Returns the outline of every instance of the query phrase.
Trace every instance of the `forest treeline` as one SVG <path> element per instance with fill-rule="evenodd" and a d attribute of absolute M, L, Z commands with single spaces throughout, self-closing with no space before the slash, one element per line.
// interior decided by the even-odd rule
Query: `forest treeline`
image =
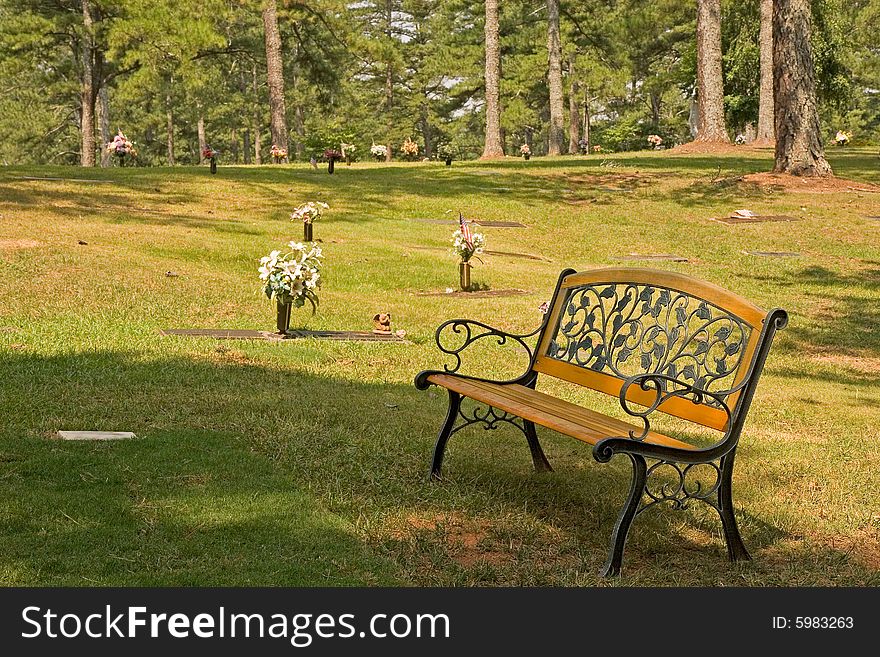
<path fill-rule="evenodd" d="M 197 164 L 207 144 L 219 151 L 222 163 L 268 162 L 272 145 L 287 149 L 291 160 L 302 161 L 349 143 L 348 155 L 369 159 L 371 145 L 387 145 L 389 158 L 436 158 L 440 151 L 463 159 L 487 152 L 515 154 L 527 143 L 533 154 L 642 149 L 649 135 L 659 135 L 665 145 L 691 141 L 701 127 L 725 140 L 762 138 L 761 97 L 768 92 L 766 41 L 771 33 L 767 8 L 773 0 L 303 0 L 0 0 L 0 163 L 108 164 L 110 158 L 103 147 L 119 129 L 136 143 L 140 165 Z M 838 129 L 852 133 L 855 143 L 880 139 L 880 0 L 809 0 L 812 26 L 810 38 L 822 136 L 829 141 Z M 403 154 L 400 146 L 409 138 L 418 145 L 418 154 Z M 697 61 L 714 61 L 721 66 L 699 67 Z M 710 102 L 699 103 L 698 88 Z"/>

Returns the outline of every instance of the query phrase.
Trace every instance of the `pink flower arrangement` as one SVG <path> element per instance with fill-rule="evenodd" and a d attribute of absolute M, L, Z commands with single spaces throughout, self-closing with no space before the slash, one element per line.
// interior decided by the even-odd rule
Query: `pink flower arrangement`
<path fill-rule="evenodd" d="M 137 152 L 134 146 L 134 142 L 130 141 L 120 129 L 113 140 L 106 145 L 107 152 L 120 158 L 123 159 L 127 156 L 133 158 L 137 158 Z"/>

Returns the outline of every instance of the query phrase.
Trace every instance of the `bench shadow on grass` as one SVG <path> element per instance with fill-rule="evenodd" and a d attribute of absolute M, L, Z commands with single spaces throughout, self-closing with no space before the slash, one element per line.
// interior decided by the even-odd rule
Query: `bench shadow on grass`
<path fill-rule="evenodd" d="M 571 572 L 596 571 L 604 559 L 611 528 L 627 489 L 629 468 L 620 458 L 607 465 L 593 463 L 588 446 L 542 432 L 557 474 L 532 476 L 523 436 L 468 430 L 455 437 L 447 464 L 448 481 L 434 486 L 424 478 L 432 439 L 441 419 L 443 396 L 429 397 L 408 385 L 367 383 L 260 365 L 232 348 L 201 359 L 172 357 L 150 360 L 138 353 L 92 352 L 53 356 L 11 352 L 0 359 L 7 419 L 0 433 L 0 476 L 5 492 L 0 502 L 0 531 L 5 543 L 0 565 L 2 583 L 24 585 L 362 585 L 436 583 L 514 584 L 528 578 L 538 568 L 557 569 L 540 583 L 573 584 Z M 432 546 L 439 557 L 425 571 L 424 553 L 414 553 L 380 529 L 355 530 L 354 519 L 365 518 L 370 528 L 389 516 L 492 517 L 501 510 L 493 531 L 528 547 L 532 535 L 520 523 L 549 523 L 576 535 L 564 558 L 573 568 L 549 560 L 538 548 L 487 577 L 478 562 L 462 569 L 439 543 Z M 629 582 L 657 583 L 718 581 L 740 582 L 740 569 L 726 565 L 717 517 L 653 511 L 637 519 L 625 565 Z M 133 430 L 140 439 L 113 443 L 69 443 L 47 438 L 59 428 Z M 745 511 L 739 515 L 748 546 L 759 551 L 789 537 Z M 692 539 L 691 532 L 717 539 Z"/>

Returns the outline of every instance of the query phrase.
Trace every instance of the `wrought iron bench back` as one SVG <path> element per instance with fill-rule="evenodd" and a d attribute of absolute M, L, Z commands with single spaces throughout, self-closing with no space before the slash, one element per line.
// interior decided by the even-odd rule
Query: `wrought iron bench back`
<path fill-rule="evenodd" d="M 683 395 L 666 397 L 656 409 L 716 430 L 726 430 L 729 420 L 737 418 L 740 398 L 760 340 L 763 323 L 768 313 L 742 298 L 715 285 L 680 274 L 641 268 L 609 268 L 581 272 L 564 272 L 539 340 L 532 368 L 538 372 L 617 396 L 627 378 L 641 374 L 656 374 L 686 382 L 714 396 Z M 656 388 L 633 384 L 626 389 L 626 400 L 649 407 L 658 399 Z M 721 400 L 733 411 L 731 417 L 721 406 Z"/>

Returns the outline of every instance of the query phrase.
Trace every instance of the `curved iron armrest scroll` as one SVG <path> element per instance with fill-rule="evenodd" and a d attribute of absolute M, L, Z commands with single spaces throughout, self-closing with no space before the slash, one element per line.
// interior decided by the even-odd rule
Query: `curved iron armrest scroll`
<path fill-rule="evenodd" d="M 547 323 L 546 317 L 539 327 L 527 334 L 518 334 L 510 333 L 475 320 L 459 319 L 448 320 L 439 326 L 435 333 L 435 341 L 440 351 L 454 358 L 452 365 L 445 364 L 442 370 L 432 370 L 420 372 L 416 377 L 415 384 L 420 389 L 428 388 L 427 376 L 437 373 L 453 374 L 457 373 L 462 364 L 461 352 L 474 343 L 485 338 L 495 338 L 497 345 L 503 346 L 509 341 L 518 343 L 529 354 L 529 366 L 524 373 L 514 379 L 499 381 L 458 374 L 456 375 L 462 378 L 499 383 L 524 383 L 530 378 L 531 366 L 537 346 L 531 347 L 526 340 L 539 334 Z M 455 335 L 455 345 L 449 344 L 451 340 L 450 333 Z M 444 345 L 444 330 L 447 337 Z"/>
<path fill-rule="evenodd" d="M 630 453 L 652 458 L 669 459 L 693 463 L 716 459 L 728 452 L 733 446 L 735 437 L 731 429 L 732 412 L 724 399 L 733 391 L 725 391 L 724 396 L 697 387 L 687 382 L 660 373 L 644 373 L 627 378 L 620 390 L 619 397 L 621 406 L 626 413 L 641 420 L 643 424 L 643 431 L 637 435 L 635 431 L 630 431 L 628 437 L 618 436 L 603 439 L 594 446 L 593 454 L 596 461 L 607 462 L 615 453 Z M 721 439 L 711 447 L 689 450 L 643 442 L 650 430 L 649 416 L 662 404 L 673 397 L 680 397 L 691 400 L 696 404 L 706 403 L 707 398 L 714 401 L 727 415 L 727 429 Z M 632 408 L 626 394 L 632 385 L 637 385 L 644 391 L 654 391 L 655 395 L 653 402 L 642 410 Z"/>

